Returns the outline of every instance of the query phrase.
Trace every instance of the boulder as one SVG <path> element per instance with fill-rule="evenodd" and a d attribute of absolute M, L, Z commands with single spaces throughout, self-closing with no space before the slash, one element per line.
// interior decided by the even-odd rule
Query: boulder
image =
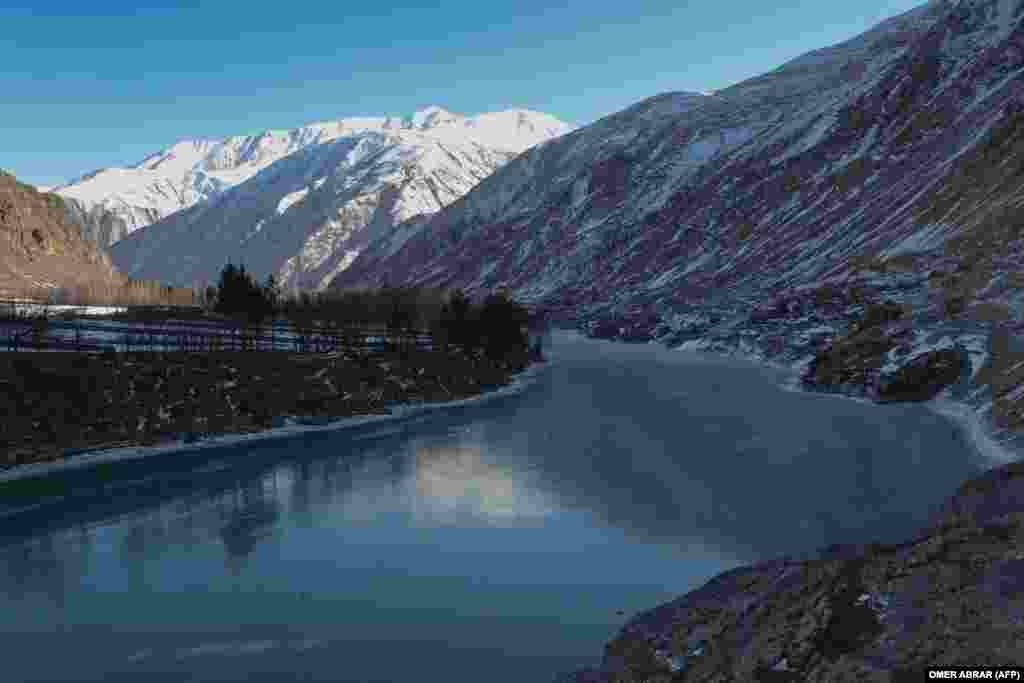
<path fill-rule="evenodd" d="M 879 379 L 877 398 L 878 402 L 915 401 L 923 401 L 932 399 L 946 387 L 958 383 L 964 372 L 969 370 L 970 364 L 966 350 L 961 347 L 932 351 L 916 356 L 900 367 L 895 372 L 881 375 Z"/>
<path fill-rule="evenodd" d="M 879 327 L 872 327 L 855 332 L 846 337 L 835 340 L 824 350 L 816 354 L 801 378 L 804 387 L 810 389 L 837 390 L 847 386 L 856 386 L 867 392 L 882 365 L 883 356 L 897 345 L 897 341 L 886 335 Z"/>
<path fill-rule="evenodd" d="M 588 327 L 589 336 L 599 339 L 617 339 L 620 333 L 620 326 L 618 321 L 603 320 L 592 322 Z"/>

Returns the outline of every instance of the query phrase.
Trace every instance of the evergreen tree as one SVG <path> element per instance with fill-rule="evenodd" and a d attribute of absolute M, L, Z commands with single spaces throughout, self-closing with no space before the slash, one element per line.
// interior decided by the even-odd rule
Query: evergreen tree
<path fill-rule="evenodd" d="M 223 314 L 241 316 L 253 323 L 258 322 L 267 316 L 272 311 L 271 293 L 276 287 L 272 277 L 268 278 L 269 290 L 265 290 L 255 283 L 251 275 L 245 271 L 245 266 L 235 267 L 233 263 L 228 263 L 223 270 L 217 289 L 215 311 Z"/>
<path fill-rule="evenodd" d="M 282 298 L 282 290 L 274 275 L 270 273 L 267 278 L 263 290 L 263 294 L 268 312 L 272 314 L 276 313 Z"/>
<path fill-rule="evenodd" d="M 204 290 L 203 299 L 203 307 L 209 310 L 213 310 L 216 304 L 217 298 L 217 288 L 213 286 L 209 286 Z"/>
<path fill-rule="evenodd" d="M 386 325 L 389 336 L 397 339 L 399 347 L 406 348 L 409 344 L 409 340 L 414 323 L 415 316 L 414 303 L 411 299 L 411 292 L 401 288 L 388 288 L 382 292 L 386 313 Z"/>
<path fill-rule="evenodd" d="M 445 328 L 447 339 L 452 343 L 460 347 L 467 353 L 471 353 L 479 347 L 480 338 L 479 331 L 474 324 L 473 305 L 463 290 L 457 289 L 450 294 L 448 302 L 442 307 L 440 327 Z"/>
<path fill-rule="evenodd" d="M 480 311 L 479 324 L 480 334 L 484 341 L 484 347 L 488 356 L 493 359 L 501 359 L 527 348 L 528 338 L 525 330 L 529 321 L 528 310 L 510 299 L 506 293 L 497 293 L 487 297 Z"/>

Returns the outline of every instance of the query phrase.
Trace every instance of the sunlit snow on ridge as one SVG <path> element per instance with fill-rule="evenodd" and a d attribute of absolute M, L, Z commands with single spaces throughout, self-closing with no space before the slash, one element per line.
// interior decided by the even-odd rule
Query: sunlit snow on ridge
<path fill-rule="evenodd" d="M 276 212 L 279 215 L 283 214 L 293 205 L 303 200 L 309 192 L 309 188 L 304 188 L 287 194 L 277 203 Z"/>
<path fill-rule="evenodd" d="M 519 109 L 465 116 L 432 105 L 407 117 L 351 117 L 313 123 L 295 129 L 267 130 L 253 135 L 235 136 L 219 140 L 183 140 L 168 148 L 150 155 L 134 166 L 102 168 L 86 174 L 67 184 L 48 189 L 79 202 L 86 213 L 100 207 L 123 220 L 129 233 L 215 196 L 250 179 L 276 162 L 304 149 L 344 138 L 386 133 L 419 133 L 439 140 L 476 141 L 482 145 L 509 155 L 514 155 L 551 138 L 574 130 L 573 126 L 541 112 Z M 298 199 L 279 206 L 281 214 Z"/>

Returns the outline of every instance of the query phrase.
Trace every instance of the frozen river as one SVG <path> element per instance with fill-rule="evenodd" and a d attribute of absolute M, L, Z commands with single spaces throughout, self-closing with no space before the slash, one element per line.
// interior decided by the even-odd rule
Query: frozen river
<path fill-rule="evenodd" d="M 604 643 L 631 614 L 663 602 L 736 565 L 785 554 L 809 553 L 829 543 L 904 540 L 959 483 L 989 465 L 972 452 L 954 424 L 919 405 L 874 406 L 834 397 L 784 391 L 781 371 L 649 346 L 622 346 L 558 333 L 546 364 L 521 392 L 396 423 L 223 447 L 193 458 L 157 457 L 145 463 L 146 482 L 90 494 L 105 483 L 75 474 L 76 498 L 25 516 L 0 520 L 0 629 L 6 681 L 274 681 L 547 683 L 559 671 L 595 663 Z M 124 471 L 140 477 L 139 460 Z"/>

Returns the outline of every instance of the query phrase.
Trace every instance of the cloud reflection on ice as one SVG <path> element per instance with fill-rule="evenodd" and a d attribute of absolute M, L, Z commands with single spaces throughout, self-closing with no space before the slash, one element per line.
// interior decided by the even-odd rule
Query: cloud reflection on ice
<path fill-rule="evenodd" d="M 550 497 L 534 485 L 526 472 L 487 461 L 481 448 L 475 444 L 451 448 L 436 448 L 420 447 L 415 450 L 415 476 L 411 483 L 415 493 L 407 497 L 413 504 L 413 518 L 420 523 L 451 523 L 471 518 L 493 525 L 540 519 L 557 513 L 558 509 Z"/>
<path fill-rule="evenodd" d="M 437 526 L 469 523 L 490 526 L 504 526 L 535 522 L 560 511 L 551 495 L 541 490 L 531 478 L 528 471 L 517 468 L 514 462 L 499 463 L 499 458 L 489 453 L 473 435 L 462 434 L 455 443 L 448 442 L 440 445 L 416 438 L 409 443 L 407 457 L 401 461 L 369 459 L 352 473 L 355 485 L 345 493 L 343 506 L 346 518 L 370 521 L 381 514 L 391 514 L 398 510 L 407 511 L 412 523 L 422 526 Z"/>

